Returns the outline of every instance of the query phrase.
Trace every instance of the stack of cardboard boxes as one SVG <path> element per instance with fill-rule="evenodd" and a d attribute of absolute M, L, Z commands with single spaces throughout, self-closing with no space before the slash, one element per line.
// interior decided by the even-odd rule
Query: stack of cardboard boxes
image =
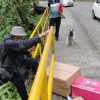
<path fill-rule="evenodd" d="M 65 97 L 69 96 L 72 92 L 72 97 L 76 98 L 72 100 L 100 100 L 100 82 L 98 81 L 93 80 L 86 78 L 80 77 L 81 75 L 81 71 L 80 67 L 76 67 L 71 65 L 65 64 L 59 62 L 55 62 L 54 68 L 53 81 L 53 92 Z M 46 71 L 47 75 L 47 79 L 49 75 L 49 69 L 48 67 Z"/>
<path fill-rule="evenodd" d="M 55 62 L 54 68 L 53 81 L 53 92 L 63 96 L 66 97 L 70 95 L 71 93 L 71 87 L 74 82 L 81 76 L 81 71 L 80 67 L 76 67 L 71 65 L 65 64 L 59 62 Z M 47 68 L 46 73 L 47 75 L 47 79 L 49 75 L 49 68 Z"/>

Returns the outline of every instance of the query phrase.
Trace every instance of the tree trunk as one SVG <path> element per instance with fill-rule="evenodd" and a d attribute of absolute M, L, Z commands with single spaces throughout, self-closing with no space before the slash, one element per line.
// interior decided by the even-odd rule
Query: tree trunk
<path fill-rule="evenodd" d="M 27 18 L 23 18 L 22 14 L 21 7 L 17 7 L 17 9 L 18 15 L 24 25 L 25 24 L 28 28 L 30 30 L 34 30 L 34 24 L 29 23 L 29 22 Z"/>

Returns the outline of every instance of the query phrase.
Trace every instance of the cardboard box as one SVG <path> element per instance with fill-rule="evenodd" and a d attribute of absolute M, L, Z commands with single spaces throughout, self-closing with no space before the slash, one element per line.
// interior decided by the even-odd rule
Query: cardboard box
<path fill-rule="evenodd" d="M 100 100 L 100 82 L 85 78 L 79 77 L 81 78 L 77 78 L 79 79 L 72 85 L 72 97 L 76 97 L 80 96 L 85 100 Z"/>
<path fill-rule="evenodd" d="M 66 97 L 71 94 L 71 85 L 80 77 L 81 73 L 81 71 L 79 67 L 71 66 L 73 65 L 64 64 L 59 62 L 55 62 L 54 68 L 53 83 L 53 92 L 61 95 Z M 47 78 L 49 74 L 49 68 L 47 68 L 46 72 L 47 74 Z"/>
<path fill-rule="evenodd" d="M 78 98 L 72 99 L 75 100 L 85 100 L 81 97 L 76 97 Z"/>

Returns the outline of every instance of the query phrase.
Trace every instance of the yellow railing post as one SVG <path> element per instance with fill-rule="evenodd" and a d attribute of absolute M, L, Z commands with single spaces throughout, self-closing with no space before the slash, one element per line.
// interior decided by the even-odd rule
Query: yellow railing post
<path fill-rule="evenodd" d="M 42 54 L 41 49 L 41 45 L 39 47 L 40 57 L 41 59 Z"/>
<path fill-rule="evenodd" d="M 39 26 L 43 27 L 42 28 L 42 32 L 41 33 L 45 31 L 44 30 L 47 24 L 48 26 L 47 22 L 48 24 L 48 22 L 47 18 L 48 20 L 48 16 L 46 16 L 48 13 L 48 9 L 46 9 L 40 20 L 38 24 L 32 33 L 30 37 L 31 39 L 33 37 L 36 32 L 37 32 L 38 36 L 40 33 L 40 31 Z M 38 44 L 36 48 L 36 50 L 31 52 L 31 57 L 33 58 L 37 57 L 36 56 L 39 49 L 40 55 L 41 58 L 41 52 L 42 54 L 41 48 L 41 44 Z M 45 41 L 43 37 L 43 43 L 44 45 L 44 41 Z M 45 17 L 46 20 L 44 20 Z"/>
<path fill-rule="evenodd" d="M 53 73 L 54 67 L 55 55 L 53 54 L 52 56 L 50 68 L 49 74 L 48 85 L 48 100 L 53 100 L 51 99 L 52 95 L 52 90 L 53 78 Z"/>
<path fill-rule="evenodd" d="M 52 98 L 52 91 L 53 77 L 53 72 L 54 68 L 55 56 L 55 44 L 54 35 L 53 33 L 52 40 L 52 55 L 50 68 L 49 72 L 48 85 L 48 100 L 52 100 L 51 96 Z M 55 27 L 51 27 L 53 28 Z M 53 29 L 53 30 L 54 30 L 55 29 Z"/>
<path fill-rule="evenodd" d="M 34 51 L 31 51 L 31 57 L 34 58 Z"/>
<path fill-rule="evenodd" d="M 53 34 L 52 39 L 52 53 L 55 54 L 55 39 L 53 38 L 55 38 Z M 54 29 L 53 28 L 53 30 L 54 30 Z"/>
<path fill-rule="evenodd" d="M 42 87 L 41 96 L 41 100 L 48 100 L 48 90 L 47 81 L 46 72 L 44 78 L 44 79 Z"/>

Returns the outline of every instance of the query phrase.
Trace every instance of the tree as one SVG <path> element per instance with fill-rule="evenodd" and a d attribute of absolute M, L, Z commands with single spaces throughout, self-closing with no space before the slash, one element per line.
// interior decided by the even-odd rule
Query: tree
<path fill-rule="evenodd" d="M 34 28 L 34 24 L 35 23 L 31 22 L 31 18 L 33 17 L 30 17 L 30 10 L 32 2 L 36 4 L 36 0 L 0 0 L 0 30 L 1 30 L 10 25 L 12 26 L 16 25 L 20 25 L 26 27 L 26 29 L 31 30 L 35 29 Z"/>

